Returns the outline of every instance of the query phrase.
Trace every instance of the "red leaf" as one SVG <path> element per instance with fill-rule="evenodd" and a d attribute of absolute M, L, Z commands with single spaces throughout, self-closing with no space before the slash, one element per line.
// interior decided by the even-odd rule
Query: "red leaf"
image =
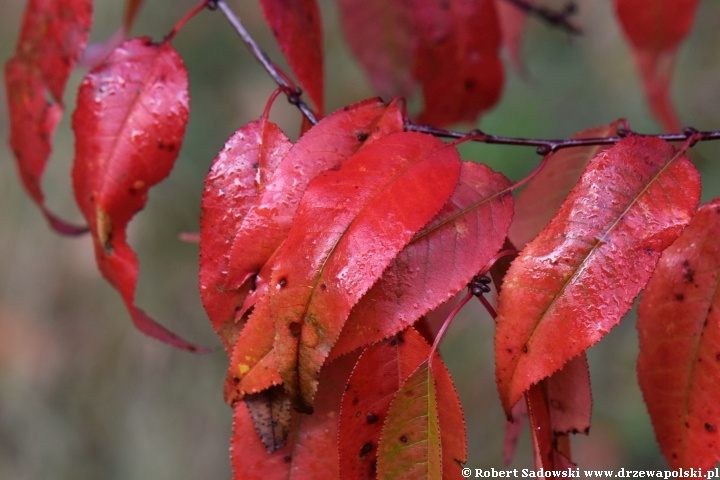
<path fill-rule="evenodd" d="M 307 92 L 321 116 L 324 111 L 324 78 L 322 21 L 319 8 L 316 0 L 261 0 L 260 3 L 265 17 L 280 47 L 303 89 Z"/>
<path fill-rule="evenodd" d="M 603 144 L 593 146 L 563 149 L 552 155 L 545 166 L 518 195 L 516 202 L 515 215 L 508 235 L 514 245 L 521 249 L 549 223 L 591 159 L 608 146 Z M 609 137 L 615 134 L 623 121 L 619 120 L 606 126 L 592 128 L 574 135 L 572 139 Z"/>
<path fill-rule="evenodd" d="M 293 413 L 293 421 L 287 445 L 269 454 L 257 434 L 244 402 L 237 402 L 234 407 L 235 411 L 235 419 L 231 444 L 231 454 L 233 469 L 233 480 L 289 479 L 298 480 L 334 480 L 339 478 L 338 425 L 341 398 L 357 356 L 351 355 L 323 367 L 318 394 L 318 407 L 313 415 Z"/>
<path fill-rule="evenodd" d="M 199 350 L 156 323 L 133 304 L 138 272 L 137 258 L 126 242 L 126 227 L 132 217 L 145 206 L 148 189 L 167 176 L 179 151 L 188 117 L 187 73 L 180 57 L 168 43 L 154 44 L 147 38 L 128 40 L 112 53 L 106 62 L 89 72 L 81 84 L 78 95 L 78 105 L 73 117 L 73 128 L 76 133 L 76 151 L 73 169 L 73 180 L 76 200 L 91 229 L 98 266 L 105 277 L 120 293 L 137 328 L 148 335 L 181 348 L 193 351 Z"/>
<path fill-rule="evenodd" d="M 430 348 L 417 331 L 411 327 L 396 336 L 367 348 L 360 357 L 349 380 L 347 389 L 343 396 L 339 428 L 340 460 L 340 470 L 343 478 L 354 479 L 376 479 L 377 447 L 379 443 L 382 427 L 385 422 L 394 393 L 398 391 L 407 378 L 428 358 Z"/>
<path fill-rule="evenodd" d="M 412 132 L 403 132 L 381 138 L 350 158 L 335 171 L 326 172 L 317 177 L 308 188 L 299 206 L 286 240 L 276 258 L 270 285 L 270 315 L 275 319 L 276 333 L 274 346 L 281 377 L 297 408 L 310 411 L 317 384 L 319 370 L 336 341 L 352 307 L 379 277 L 391 261 L 411 239 L 440 209 L 450 196 L 457 183 L 460 170 L 460 160 L 456 149 L 431 136 Z"/>
<path fill-rule="evenodd" d="M 126 33 L 130 31 L 137 15 L 145 0 L 127 0 L 126 2 L 124 15 L 123 20 L 123 28 Z"/>
<path fill-rule="evenodd" d="M 590 384 L 589 371 L 586 354 L 584 353 L 568 361 L 561 370 L 557 371 L 546 380 L 548 403 L 553 432 L 557 435 L 566 435 L 570 433 L 581 433 L 588 434 L 590 428 L 592 405 L 592 397 Z"/>
<path fill-rule="evenodd" d="M 638 378 L 662 452 L 672 468 L 701 468 L 709 470 L 720 460 L 720 406 L 718 402 L 720 369 L 720 290 L 718 286 L 720 277 L 720 199 L 716 199 L 699 209 L 690 224 L 677 241 L 664 252 L 640 302 L 637 321 L 640 343 L 640 354 L 638 360 Z"/>
<path fill-rule="evenodd" d="M 506 275 L 499 299 L 496 336 L 496 376 L 501 399 L 507 414 L 529 386 L 559 370 L 565 363 L 595 343 L 617 324 L 630 307 L 633 299 L 645 285 L 662 251 L 675 240 L 692 216 L 697 205 L 700 191 L 699 174 L 688 160 L 667 143 L 658 139 L 633 136 L 624 139 L 593 159 L 551 223 L 521 252 Z"/>
<path fill-rule="evenodd" d="M 500 96 L 504 81 L 503 65 L 498 55 L 501 39 L 494 0 L 481 0 L 470 2 L 463 0 L 421 0 L 415 7 L 415 23 L 418 43 L 415 54 L 414 75 L 422 85 L 425 109 L 419 118 L 420 122 L 440 126 L 458 122 L 475 122 L 480 114 L 494 106 Z"/>
<path fill-rule="evenodd" d="M 502 454 L 503 464 L 507 466 L 512 462 L 518 441 L 523 427 L 528 416 L 527 409 L 527 403 L 522 400 L 516 403 L 512 410 L 510 418 L 506 418 L 505 427 L 505 431 Z"/>
<path fill-rule="evenodd" d="M 551 422 L 544 390 L 545 381 L 531 386 L 525 394 L 531 437 L 534 460 L 535 470 L 553 470 L 553 441 L 554 439 Z"/>
<path fill-rule="evenodd" d="M 126 0 L 125 9 L 123 19 L 123 23 L 117 31 L 113 35 L 103 42 L 88 45 L 82 55 L 81 64 L 88 68 L 93 68 L 105 60 L 109 54 L 119 46 L 126 40 L 138 13 L 145 0 Z"/>
<path fill-rule="evenodd" d="M 396 101 L 386 105 L 377 99 L 364 101 L 335 112 L 322 120 L 302 137 L 298 141 L 280 163 L 270 181 L 244 219 L 235 236 L 232 247 L 228 272 L 227 288 L 236 289 L 256 275 L 286 237 L 296 209 L 309 182 L 322 171 L 336 167 L 367 144 L 387 134 L 403 130 L 403 120 Z M 258 238 L 264 239 L 259 243 Z"/>
<path fill-rule="evenodd" d="M 502 0 L 497 0 L 496 5 L 503 45 L 515 70 L 521 74 L 525 72 L 525 67 L 522 56 L 521 47 L 522 36 L 525 26 L 525 22 L 528 14 L 510 2 Z M 525 0 L 527 4 L 532 5 L 535 0 Z"/>
<path fill-rule="evenodd" d="M 26 10 L 19 40 L 14 57 L 5 64 L 5 79 L 10 117 L 10 144 L 15 156 L 23 185 L 31 197 L 39 207 L 54 230 L 60 233 L 74 235 L 86 232 L 86 228 L 67 224 L 48 211 L 42 189 L 42 177 L 51 152 L 51 139 L 63 112 L 63 95 L 68 77 L 86 44 L 91 23 L 92 5 L 91 0 L 30 0 Z"/>
<path fill-rule="evenodd" d="M 245 217 L 264 190 L 279 162 L 290 151 L 291 143 L 277 126 L 263 117 L 259 121 L 252 122 L 238 130 L 226 143 L 224 148 L 215 160 L 206 178 L 201 207 L 200 260 L 200 292 L 204 306 L 213 326 L 223 340 L 228 351 L 235 342 L 239 327 L 235 322 L 236 311 L 242 304 L 250 288 L 249 282 L 238 289 L 225 289 L 232 242 Z"/>
<path fill-rule="evenodd" d="M 366 72 L 375 91 L 387 99 L 397 96 L 409 97 L 412 92 L 415 84 L 412 73 L 414 57 L 413 52 L 414 41 L 413 14 L 412 4 L 405 2 L 389 2 L 385 0 L 339 0 L 338 4 L 343 32 L 351 50 Z"/>
<path fill-rule="evenodd" d="M 691 30 L 692 25 L 699 0 L 615 0 L 616 13 L 625 34 L 633 47 L 636 63 L 641 74 L 644 91 L 653 114 L 666 131 L 679 131 L 681 124 L 671 100 L 670 91 L 672 75 L 678 46 Z"/>
<path fill-rule="evenodd" d="M 353 309 L 331 354 L 333 358 L 392 335 L 412 324 L 421 316 L 457 294 L 501 248 L 511 222 L 513 207 L 509 180 L 482 164 L 464 162 L 455 192 L 438 214 L 403 250 L 385 271 L 380 279 Z"/>

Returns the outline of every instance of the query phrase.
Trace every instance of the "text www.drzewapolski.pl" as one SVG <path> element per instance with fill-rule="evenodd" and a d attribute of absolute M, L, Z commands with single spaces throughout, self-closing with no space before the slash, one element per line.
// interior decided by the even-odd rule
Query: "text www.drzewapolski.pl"
<path fill-rule="evenodd" d="M 563 470 L 549 470 L 515 469 L 499 470 L 494 468 L 488 469 L 479 469 L 463 468 L 462 475 L 466 478 L 651 478 L 667 480 L 674 478 L 702 478 L 707 480 L 714 479 L 720 480 L 720 469 L 703 470 L 699 468 L 693 469 L 659 470 L 627 470 L 623 468 L 617 471 L 611 470 L 585 470 L 568 468 Z"/>

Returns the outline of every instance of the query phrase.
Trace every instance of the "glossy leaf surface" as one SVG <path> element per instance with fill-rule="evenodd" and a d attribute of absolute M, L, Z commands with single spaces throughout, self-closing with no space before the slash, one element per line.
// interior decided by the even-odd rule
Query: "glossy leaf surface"
<path fill-rule="evenodd" d="M 270 286 L 270 315 L 275 319 L 276 335 L 274 347 L 281 376 L 297 408 L 310 410 L 316 389 L 319 370 L 336 341 L 352 307 L 379 277 L 391 261 L 421 228 L 437 213 L 453 192 L 460 174 L 460 160 L 456 150 L 431 136 L 412 132 L 404 132 L 381 138 L 365 148 L 342 164 L 338 170 L 323 173 L 314 180 L 303 197 L 286 240 L 275 261 Z"/>
<path fill-rule="evenodd" d="M 319 8 L 316 0 L 260 0 L 264 15 L 280 47 L 303 89 L 307 92 L 321 116 L 324 111 L 324 78 L 322 21 Z"/>
<path fill-rule="evenodd" d="M 694 213 L 700 194 L 699 175 L 688 159 L 662 140 L 631 135 L 593 159 L 551 223 L 520 253 L 505 277 L 499 300 L 496 336 L 496 378 L 502 403 L 507 414 L 528 387 L 558 370 L 568 361 L 595 343 L 617 324 L 630 307 L 633 299 L 645 285 L 663 250 L 675 240 Z"/>
<path fill-rule="evenodd" d="M 5 64 L 5 80 L 10 118 L 10 145 L 16 159 L 22 183 L 30 196 L 40 208 L 53 229 L 59 233 L 73 235 L 86 232 L 86 228 L 71 225 L 58 218 L 47 209 L 42 186 L 42 179 L 51 151 L 51 139 L 63 113 L 63 95 L 68 77 L 87 42 L 91 23 L 92 5 L 91 0 L 30 0 L 27 6 L 15 55 Z"/>
<path fill-rule="evenodd" d="M 331 354 L 333 358 L 365 345 L 376 342 L 406 328 L 423 315 L 456 295 L 500 249 L 507 233 L 513 215 L 513 205 L 509 180 L 482 164 L 463 162 L 459 181 L 452 196 L 432 221 L 417 234 L 383 273 L 381 277 L 353 309 Z"/>
<path fill-rule="evenodd" d="M 112 53 L 106 62 L 93 69 L 83 80 L 78 95 L 78 105 L 73 117 L 73 128 L 76 134 L 76 149 L 73 170 L 73 181 L 76 200 L 91 229 L 98 266 L 105 277 L 120 293 L 138 329 L 150 336 L 184 349 L 198 350 L 155 322 L 133 304 L 138 272 L 137 258 L 126 241 L 126 228 L 131 218 L 146 205 L 148 189 L 167 176 L 179 151 L 188 117 L 187 73 L 180 57 L 168 43 L 157 45 L 145 37 L 127 41 Z"/>
<path fill-rule="evenodd" d="M 713 468 L 720 458 L 720 443 L 718 439 L 720 424 L 720 383 L 720 297 L 720 199 L 716 199 L 700 208 L 690 224 L 677 241 L 664 252 L 640 302 L 637 323 L 640 342 L 640 354 L 638 360 L 638 378 L 662 452 L 672 468 Z"/>
<path fill-rule="evenodd" d="M 699 0 L 615 0 L 615 10 L 621 26 L 633 49 L 636 64 L 640 72 L 644 92 L 653 114 L 665 131 L 680 131 L 681 124 L 671 98 L 671 83 L 678 46 L 690 32 Z"/>
<path fill-rule="evenodd" d="M 233 134 L 215 160 L 206 178 L 201 207 L 200 234 L 200 291 L 203 304 L 213 326 L 223 340 L 228 350 L 235 342 L 237 331 L 235 320 L 236 311 L 242 304 L 250 288 L 249 282 L 236 289 L 227 289 L 225 285 L 227 278 L 231 247 L 236 233 L 245 217 L 265 188 L 278 164 L 291 148 L 291 143 L 277 126 L 264 117 L 248 124 Z"/>
<path fill-rule="evenodd" d="M 548 224 L 580 177 L 590 160 L 608 146 L 599 145 L 593 146 L 564 149 L 552 154 L 544 168 L 535 176 L 519 194 L 516 201 L 514 217 L 508 235 L 513 244 L 518 248 L 522 248 L 530 241 Z M 609 137 L 615 135 L 622 122 L 617 121 L 605 126 L 590 128 L 571 137 L 575 139 Z"/>

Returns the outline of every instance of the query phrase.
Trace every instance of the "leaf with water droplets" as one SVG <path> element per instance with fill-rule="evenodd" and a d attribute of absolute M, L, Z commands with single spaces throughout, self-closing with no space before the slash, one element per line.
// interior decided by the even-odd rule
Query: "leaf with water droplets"
<path fill-rule="evenodd" d="M 180 338 L 157 323 L 135 306 L 134 297 L 138 272 L 137 258 L 127 242 L 126 228 L 132 217 L 146 205 L 148 189 L 168 176 L 179 151 L 188 117 L 188 92 L 187 73 L 181 58 L 168 43 L 154 44 L 147 37 L 126 41 L 116 49 L 105 62 L 88 73 L 79 88 L 77 108 L 73 116 L 73 128 L 76 134 L 76 148 L 73 169 L 73 181 L 76 200 L 91 229 L 98 266 L 103 275 L 120 293 L 137 328 L 148 335 L 183 349 L 197 351 L 201 349 Z"/>
<path fill-rule="evenodd" d="M 501 399 L 506 415 L 529 387 L 558 370 L 568 361 L 601 339 L 628 312 L 634 298 L 645 285 L 663 250 L 675 240 L 692 216 L 699 200 L 700 188 L 699 174 L 686 157 L 664 141 L 650 137 L 631 136 L 602 152 L 592 160 L 550 224 L 522 251 L 507 273 L 499 299 L 496 335 L 496 378 Z"/>
<path fill-rule="evenodd" d="M 700 208 L 680 238 L 664 251 L 639 304 L 637 325 L 640 343 L 640 353 L 638 359 L 638 378 L 658 442 L 665 457 L 672 468 L 700 468 L 708 470 L 714 467 L 720 459 L 720 405 L 717 400 L 720 395 L 720 254 L 720 199 L 716 199 Z"/>

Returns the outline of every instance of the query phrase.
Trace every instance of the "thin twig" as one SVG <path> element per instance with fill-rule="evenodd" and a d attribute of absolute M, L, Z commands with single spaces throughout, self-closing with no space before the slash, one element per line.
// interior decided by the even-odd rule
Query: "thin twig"
<path fill-rule="evenodd" d="M 564 30 L 571 34 L 578 35 L 582 34 L 582 30 L 577 27 L 570 22 L 569 17 L 575 13 L 576 7 L 574 2 L 569 2 L 562 11 L 555 11 L 545 7 L 537 6 L 525 0 L 504 0 L 527 14 L 532 15 L 553 26 Z"/>

